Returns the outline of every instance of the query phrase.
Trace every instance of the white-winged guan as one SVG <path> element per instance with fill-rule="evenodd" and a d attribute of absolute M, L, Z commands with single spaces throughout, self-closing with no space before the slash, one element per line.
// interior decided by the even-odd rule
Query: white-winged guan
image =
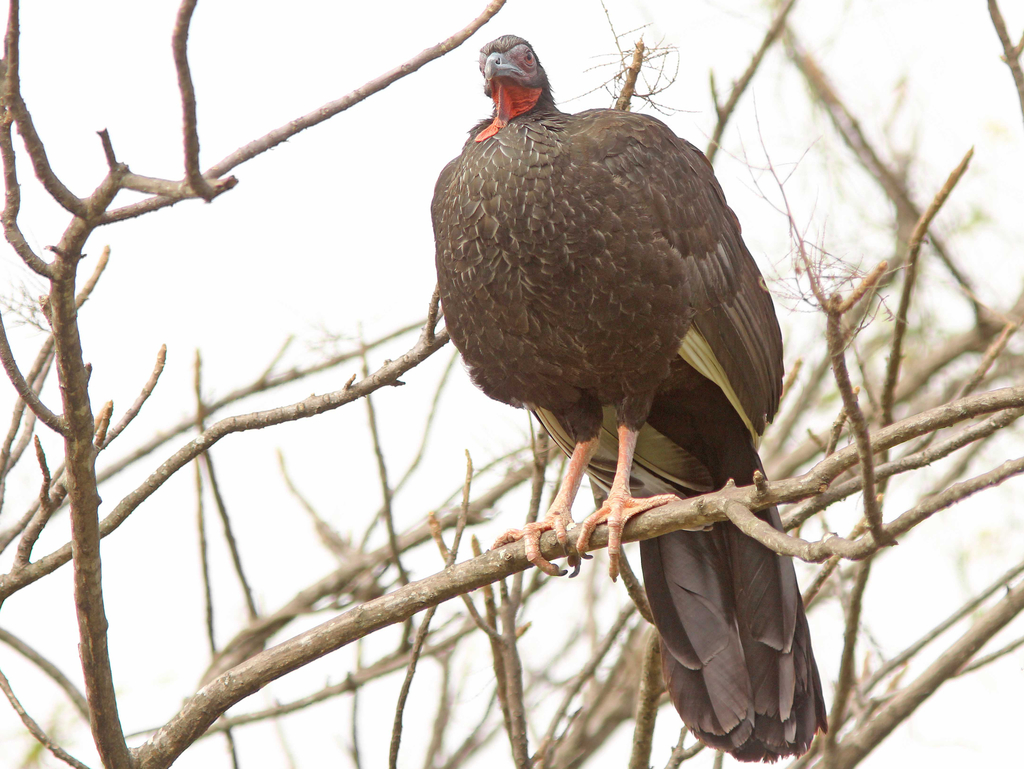
<path fill-rule="evenodd" d="M 475 383 L 491 398 L 531 410 L 570 459 L 567 476 L 545 519 L 503 536 L 498 543 L 525 538 L 529 559 L 549 573 L 560 574 L 538 551 L 540 534 L 554 528 L 564 546 L 571 506 L 585 472 L 608 498 L 583 524 L 578 546 L 582 553 L 595 524 L 608 522 L 613 578 L 617 574 L 621 527 L 629 517 L 673 499 L 720 489 L 730 479 L 743 486 L 761 469 L 756 443 L 778 408 L 783 370 L 781 334 L 770 295 L 706 157 L 656 118 L 611 109 L 565 114 L 555 106 L 547 76 L 529 42 L 505 35 L 484 46 L 479 57 L 485 92 L 494 102 L 494 115 L 473 128 L 460 156 L 446 165 L 436 184 L 432 207 L 440 295 L 447 327 Z M 805 752 L 818 729 L 827 729 L 823 697 L 793 564 L 727 523 L 706 530 L 676 532 L 640 543 L 645 587 L 661 639 L 664 676 L 673 704 L 694 735 L 742 760 L 773 760 Z M 782 529 L 775 507 L 758 516 Z"/>

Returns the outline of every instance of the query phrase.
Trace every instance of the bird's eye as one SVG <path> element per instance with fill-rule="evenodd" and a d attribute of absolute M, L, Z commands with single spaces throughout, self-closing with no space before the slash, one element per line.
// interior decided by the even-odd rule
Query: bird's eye
<path fill-rule="evenodd" d="M 533 54 L 529 52 L 527 52 L 525 56 L 525 60 L 527 64 L 532 64 L 534 60 Z"/>

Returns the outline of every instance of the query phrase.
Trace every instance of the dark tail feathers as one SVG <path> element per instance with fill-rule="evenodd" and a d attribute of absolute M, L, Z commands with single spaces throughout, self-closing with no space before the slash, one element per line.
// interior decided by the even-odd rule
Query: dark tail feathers
<path fill-rule="evenodd" d="M 771 761 L 805 752 L 818 728 L 828 729 L 819 676 L 811 647 L 809 631 L 791 559 L 776 554 L 729 524 L 718 524 L 706 531 L 678 531 L 640 544 L 646 590 L 661 638 L 664 675 L 669 694 L 680 716 L 697 737 L 713 748 L 727 751 L 741 761 Z M 760 515 L 781 530 L 778 512 L 773 507 Z"/>

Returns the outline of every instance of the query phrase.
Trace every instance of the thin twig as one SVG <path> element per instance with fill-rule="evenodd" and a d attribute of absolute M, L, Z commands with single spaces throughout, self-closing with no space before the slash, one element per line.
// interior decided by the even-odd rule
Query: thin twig
<path fill-rule="evenodd" d="M 1010 322 L 1003 329 L 999 336 L 989 346 L 975 370 L 962 385 L 957 392 L 953 399 L 961 398 L 973 392 L 983 380 L 992 365 L 1005 348 L 1010 339 L 1019 327 L 1019 322 Z"/>
<path fill-rule="evenodd" d="M 996 661 L 1024 646 L 1024 635 L 997 650 L 989 654 L 979 657 L 956 673 L 956 676 L 962 676 L 975 671 Z"/>
<path fill-rule="evenodd" d="M 12 413 L 11 425 L 0 452 L 0 482 L 4 479 L 17 462 L 32 436 L 34 429 L 35 415 L 29 410 L 30 424 L 26 424 L 17 448 L 11 448 L 22 422 L 25 410 L 25 402 L 17 398 Z M 53 357 L 53 349 L 52 336 L 50 336 L 41 348 L 25 379 L 35 392 L 39 393 L 52 367 Z M 2 492 L 0 492 L 0 501 L 2 501 Z"/>
<path fill-rule="evenodd" d="M 305 367 L 297 367 L 271 376 L 265 371 L 254 381 L 204 405 L 206 416 L 210 416 L 230 405 L 245 398 L 283 386 L 333 368 L 358 357 L 362 354 L 360 348 L 332 356 L 321 362 Z M 194 429 L 197 418 L 193 415 L 184 418 L 169 428 L 159 432 L 155 436 L 138 447 L 128 455 L 103 469 L 97 479 L 102 482 L 109 479 L 135 462 L 147 456 L 164 444 L 176 437 Z M 400 328 L 366 344 L 365 349 L 373 349 L 413 330 L 419 329 L 422 324 L 418 322 Z M 431 344 L 435 341 L 432 337 Z"/>
<path fill-rule="evenodd" d="M 352 549 L 348 542 L 331 526 L 320 515 L 314 507 L 296 486 L 289 473 L 286 465 L 283 452 L 278 448 L 277 453 L 278 463 L 285 485 L 302 507 L 311 517 L 318 537 L 323 545 L 338 558 L 344 558 L 351 554 Z"/>
<path fill-rule="evenodd" d="M 410 582 L 410 577 L 401 561 L 394 521 L 392 506 L 392 492 L 388 479 L 387 468 L 381 444 L 375 411 L 372 398 L 368 395 L 364 398 L 377 467 L 383 502 L 383 516 L 389 541 L 392 551 L 393 563 L 398 571 L 399 583 L 404 586 Z M 362 360 L 362 375 L 364 379 L 369 377 L 368 360 L 364 349 Z"/>
<path fill-rule="evenodd" d="M 905 275 L 899 305 L 896 315 L 890 354 L 888 359 L 881 397 L 881 420 L 883 426 L 893 423 L 893 407 L 902 356 L 902 344 L 907 325 L 907 316 L 917 273 L 918 256 L 925 236 L 933 220 L 955 186 L 965 172 L 974 152 L 973 146 L 965 155 L 959 164 L 951 173 L 915 226 L 908 244 L 908 254 L 905 261 Z"/>
<path fill-rule="evenodd" d="M 499 593 L 501 598 L 502 638 L 501 648 L 506 678 L 506 694 L 510 725 L 509 738 L 513 759 L 516 769 L 528 769 L 530 765 L 529 760 L 528 743 L 521 659 L 518 652 L 518 637 L 515 620 L 517 605 L 511 599 L 505 580 L 499 580 Z"/>
<path fill-rule="evenodd" d="M 548 753 L 555 740 L 555 734 L 573 699 L 587 682 L 595 675 L 598 668 L 633 615 L 636 606 L 630 604 L 623 608 L 616 619 L 592 654 L 588 661 L 564 688 L 562 700 L 551 721 L 548 729 L 541 741 L 533 758 L 534 765 L 547 766 Z"/>
<path fill-rule="evenodd" d="M 202 174 L 199 159 L 199 141 L 197 129 L 196 98 L 187 57 L 187 41 L 191 19 L 198 0 L 183 0 L 177 12 L 172 39 L 172 50 L 182 104 L 185 178 L 193 193 L 209 202 L 217 194 Z"/>
<path fill-rule="evenodd" d="M 867 721 L 844 738 L 836 753 L 835 769 L 849 769 L 857 764 L 945 682 L 964 666 L 990 638 L 1005 626 L 1024 609 L 1024 582 L 1020 582 L 1006 593 L 1000 601 L 977 618 L 971 628 L 910 684 L 902 689 Z"/>
<path fill-rule="evenodd" d="M 222 525 L 234 569 L 242 589 L 250 619 L 258 618 L 258 613 L 253 592 L 244 570 L 237 541 L 215 471 L 211 451 L 207 449 L 199 458 L 209 480 L 215 503 Z M 197 420 L 196 427 L 201 432 L 205 431 L 205 409 L 202 398 L 202 361 L 200 353 L 197 348 L 194 361 L 194 393 L 197 404 L 196 410 Z"/>
<path fill-rule="evenodd" d="M 204 595 L 204 610 L 206 634 L 211 657 L 217 653 L 214 619 L 214 607 L 212 595 L 212 586 L 209 567 L 208 544 L 206 532 L 205 509 L 203 498 L 203 484 L 201 468 L 198 459 L 194 464 L 195 471 L 194 475 L 196 492 L 198 543 Z"/>
<path fill-rule="evenodd" d="M 398 755 L 402 731 L 402 723 L 405 706 L 422 648 L 429 630 L 430 623 L 436 610 L 436 604 L 428 609 L 417 631 L 411 652 L 407 671 L 397 702 L 389 753 L 389 769 L 397 769 Z M 445 568 L 450 569 L 455 563 L 463 532 L 468 518 L 470 487 L 472 476 L 472 462 L 467 450 L 467 467 L 462 506 L 452 545 L 448 552 Z M 392 551 L 397 553 L 394 545 Z"/>
<path fill-rule="evenodd" d="M 51 479 L 44 452 L 39 438 L 35 435 L 34 440 L 35 450 L 42 477 L 42 481 L 39 496 L 39 510 L 25 530 L 17 549 L 13 569 L 21 569 L 28 565 L 32 549 L 49 520 L 56 507 L 51 501 L 50 497 Z"/>
<path fill-rule="evenodd" d="M 526 518 L 526 523 L 535 522 L 538 518 L 543 493 L 547 467 L 551 454 L 550 449 L 552 444 L 546 431 L 536 431 L 532 418 L 530 423 L 532 453 L 533 459 L 531 485 L 531 495 Z M 513 579 L 513 587 L 511 592 L 513 603 L 512 614 L 514 618 L 522 599 L 523 583 L 523 574 L 517 574 Z"/>
<path fill-rule="evenodd" d="M 19 396 L 29 407 L 38 419 L 59 435 L 67 436 L 67 426 L 63 418 L 55 414 L 41 402 L 40 398 L 25 379 L 17 365 L 10 347 L 5 328 L 0 313 L 0 359 L 9 379 L 17 391 Z"/>
<path fill-rule="evenodd" d="M 988 8 L 994 27 L 1003 49 L 1003 59 L 1009 68 L 1017 90 L 1022 112 L 1024 116 L 1024 74 L 1020 60 L 1022 49 L 1024 45 L 1024 35 L 1021 39 L 1021 43 L 1015 46 L 1010 39 L 1008 31 L 996 0 L 988 0 Z"/>
<path fill-rule="evenodd" d="M 119 421 L 107 434 L 98 448 L 105 448 L 118 437 L 137 415 L 154 390 L 165 367 L 167 349 L 166 345 L 161 345 L 153 371 L 136 400 Z"/>
<path fill-rule="evenodd" d="M 869 558 L 858 564 L 853 587 L 850 593 L 845 613 L 844 643 L 840 665 L 839 677 L 835 689 L 832 708 L 829 714 L 829 722 L 834 726 L 825 736 L 823 763 L 825 769 L 834 769 L 838 732 L 845 719 L 849 701 L 855 687 L 854 672 L 856 644 L 860 631 L 860 619 L 864 593 L 870 573 L 873 559 Z"/>
<path fill-rule="evenodd" d="M 50 751 L 56 758 L 77 769 L 89 769 L 87 766 L 69 754 L 57 745 L 28 714 L 15 695 L 5 675 L 0 671 L 0 688 L 7 697 L 12 707 L 19 716 L 26 728 L 38 742 Z"/>
<path fill-rule="evenodd" d="M 636 42 L 632 60 L 628 67 L 626 67 L 624 83 L 620 93 L 616 101 L 614 108 L 621 111 L 630 111 L 631 103 L 631 99 L 634 93 L 637 79 L 644 60 L 645 47 L 642 38 Z"/>
<path fill-rule="evenodd" d="M 898 459 L 879 465 L 875 469 L 876 478 L 884 479 L 929 465 L 963 447 L 990 437 L 1000 430 L 1012 424 L 1024 414 L 1024 409 L 1009 409 L 994 414 L 986 419 L 965 428 L 936 445 L 917 450 Z M 813 515 L 823 510 L 835 502 L 862 490 L 863 477 L 856 477 L 842 483 L 830 486 L 827 490 L 788 511 L 783 519 L 784 529 L 789 530 L 797 527 Z M 940 490 L 957 479 L 955 475 L 939 485 Z"/>
<path fill-rule="evenodd" d="M 12 0 L 9 4 L 9 10 L 4 42 L 2 101 L 7 106 L 0 120 L 0 157 L 3 167 L 5 194 L 5 205 L 1 216 L 6 239 L 30 269 L 43 277 L 50 278 L 53 274 L 53 267 L 41 259 L 28 244 L 17 222 L 20 211 L 21 201 L 20 187 L 17 175 L 17 162 L 12 133 L 15 116 L 12 107 L 20 102 L 20 4 L 18 0 Z"/>
<path fill-rule="evenodd" d="M 859 161 L 881 187 L 896 209 L 897 233 L 900 240 L 908 240 L 911 227 L 921 218 L 921 212 L 911 198 L 905 182 L 901 179 L 899 174 L 882 161 L 862 130 L 858 121 L 849 111 L 813 57 L 803 49 L 791 27 L 787 25 L 784 40 L 787 54 L 803 75 L 816 99 L 825 107 L 831 120 L 847 145 Z M 965 296 L 970 302 L 976 318 L 980 320 L 984 317 L 984 308 L 978 301 L 973 287 L 968 277 L 957 267 L 941 239 L 933 235 L 931 240 L 933 248 L 950 273 L 962 288 Z"/>
<path fill-rule="evenodd" d="M 629 769 L 647 769 L 650 765 L 650 757 L 659 698 L 665 687 L 661 669 L 660 636 L 656 627 L 650 625 L 648 629 L 636 706 L 635 727 Z"/>
<path fill-rule="evenodd" d="M 985 600 L 1006 587 L 1017 577 L 1024 572 L 1024 560 L 997 578 L 990 585 L 966 602 L 948 617 L 915 642 L 881 666 L 863 683 L 863 691 L 867 693 L 891 673 L 904 665 L 926 646 L 955 624 L 975 611 Z"/>
<path fill-rule="evenodd" d="M 496 693 L 507 735 L 512 733 L 511 715 L 509 710 L 507 692 L 507 679 L 500 635 L 497 630 L 498 626 L 497 606 L 493 586 L 489 582 L 482 587 L 484 602 L 486 622 L 495 632 L 488 634 L 492 657 L 492 663 L 495 676 L 495 683 Z M 479 558 L 482 554 L 478 539 L 473 535 L 471 542 L 474 558 Z"/>
<path fill-rule="evenodd" d="M 494 641 L 500 640 L 500 634 L 490 623 L 481 616 L 470 594 L 463 594 L 461 597 L 469 615 L 477 626 Z M 441 553 L 443 559 L 447 560 L 450 552 L 443 539 L 442 528 L 434 513 L 430 512 L 427 517 L 431 528 L 431 533 Z M 474 555 L 479 555 L 479 546 L 474 536 Z"/>
<path fill-rule="evenodd" d="M 65 692 L 82 718 L 88 723 L 90 717 L 86 697 L 73 682 L 55 665 L 21 639 L 8 631 L 0 628 L 0 641 L 6 644 L 17 651 L 39 668 Z"/>
<path fill-rule="evenodd" d="M 688 733 L 688 729 L 684 726 L 681 730 L 678 742 L 666 764 L 665 769 L 677 769 L 685 761 L 695 756 L 705 748 L 705 744 L 699 740 L 689 747 L 685 747 L 685 738 Z"/>
<path fill-rule="evenodd" d="M 844 338 L 841 323 L 842 316 L 840 310 L 843 304 L 837 294 L 831 298 L 827 306 L 827 317 L 826 336 L 832 364 L 833 374 L 838 386 L 858 451 L 862 476 L 864 508 L 872 535 L 880 546 L 890 541 L 884 538 L 882 527 L 882 515 L 875 489 L 874 458 L 866 419 L 857 401 L 845 363 Z"/>
<path fill-rule="evenodd" d="M 333 697 L 358 692 L 365 684 L 407 667 L 411 658 L 411 651 L 391 653 L 371 665 L 359 666 L 342 681 L 325 687 L 311 694 L 291 702 L 279 703 L 269 708 L 220 719 L 202 736 L 204 737 L 238 727 L 295 713 Z M 458 631 L 434 644 L 426 644 L 420 653 L 420 658 L 431 657 L 450 652 L 457 642 L 476 630 L 475 626 L 467 620 Z M 157 731 L 156 729 L 147 729 L 128 736 L 133 737 Z"/>
<path fill-rule="evenodd" d="M 751 81 L 767 51 L 778 38 L 785 25 L 789 13 L 795 4 L 795 0 L 787 0 L 784 6 L 780 8 L 772 22 L 759 48 L 752 58 L 747 68 L 741 76 L 734 84 L 725 106 L 720 106 L 714 93 L 713 78 L 712 83 L 714 104 L 716 112 L 717 122 L 705 154 L 709 161 L 713 161 L 721 142 L 725 128 L 743 93 Z"/>
<path fill-rule="evenodd" d="M 653 615 L 644 588 L 640 583 L 632 569 L 624 548 L 620 553 L 620 576 L 627 593 L 639 612 L 649 624 L 654 624 Z"/>
<path fill-rule="evenodd" d="M 797 358 L 786 373 L 783 383 L 779 402 L 781 406 L 796 380 L 803 366 L 803 358 Z"/>

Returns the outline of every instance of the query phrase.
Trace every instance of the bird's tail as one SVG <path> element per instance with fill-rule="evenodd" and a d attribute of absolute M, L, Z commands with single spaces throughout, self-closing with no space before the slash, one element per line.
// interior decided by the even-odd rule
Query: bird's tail
<path fill-rule="evenodd" d="M 720 523 L 705 531 L 679 531 L 640 543 L 646 591 L 660 636 L 665 683 L 676 709 L 693 734 L 713 748 L 723 750 L 744 761 L 768 761 L 805 752 L 817 730 L 828 728 L 819 676 L 810 643 L 809 631 L 791 558 L 778 555 L 729 524 Z M 759 515 L 781 531 L 779 514 L 774 506 Z"/>

